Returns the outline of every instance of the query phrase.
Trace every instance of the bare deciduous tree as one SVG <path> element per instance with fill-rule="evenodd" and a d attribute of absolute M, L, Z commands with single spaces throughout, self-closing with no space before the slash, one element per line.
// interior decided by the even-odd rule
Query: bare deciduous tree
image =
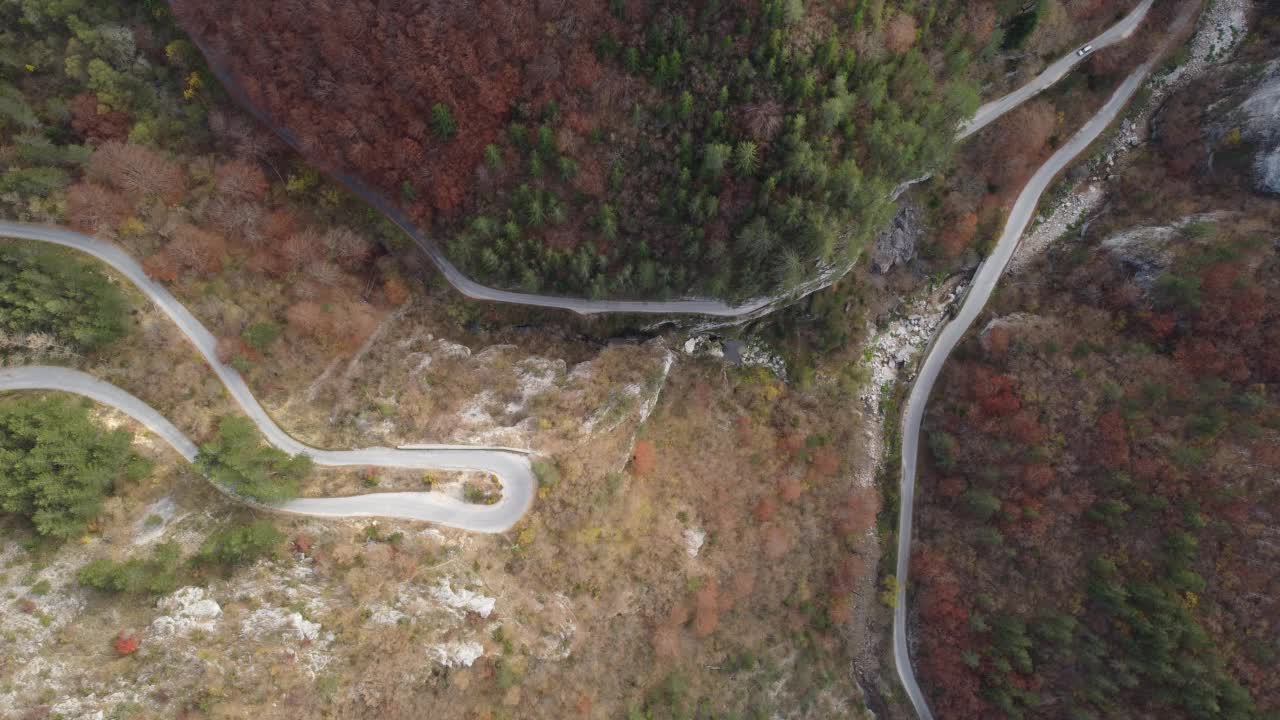
<path fill-rule="evenodd" d="M 215 172 L 215 184 L 220 193 L 230 198 L 242 200 L 259 200 L 264 197 L 268 189 L 268 183 L 266 178 L 259 167 L 252 163 L 244 160 L 231 160 L 218 166 Z"/>
<path fill-rule="evenodd" d="M 68 205 L 68 217 L 74 227 L 93 233 L 113 232 L 133 209 L 132 204 L 121 194 L 99 184 L 90 182 L 80 182 L 68 189 L 67 201 Z"/>
<path fill-rule="evenodd" d="M 184 196 L 186 185 L 186 173 L 176 164 L 154 151 L 142 146 L 118 141 L 109 141 L 100 146 L 90 159 L 88 174 L 91 179 L 107 183 L 119 189 L 145 196 L 156 196 L 168 202 L 175 202 Z"/>

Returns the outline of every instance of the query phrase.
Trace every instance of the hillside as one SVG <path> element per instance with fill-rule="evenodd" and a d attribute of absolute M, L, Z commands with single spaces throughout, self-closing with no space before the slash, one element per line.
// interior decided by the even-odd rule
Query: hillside
<path fill-rule="evenodd" d="M 890 218 L 889 189 L 949 160 L 953 129 L 977 107 L 981 84 L 1000 77 L 1007 58 L 1015 69 L 1067 50 L 1084 29 L 1107 23 L 1132 3 L 1086 2 L 997 3 L 767 0 L 745 3 L 507 1 L 419 4 L 175 0 L 175 15 L 262 115 L 312 160 L 406 211 L 418 228 L 445 247 L 451 260 L 480 282 L 524 290 L 601 297 L 647 297 L 697 294 L 739 299 L 794 287 L 826 266 L 845 267 Z"/>
<path fill-rule="evenodd" d="M 0 639 L 0 718 L 361 718 L 518 719 L 907 718 L 891 661 L 896 460 L 895 387 L 949 310 L 1031 172 L 1165 39 L 1176 4 L 1158 3 L 1134 35 L 1085 58 L 1060 81 L 957 149 L 953 129 L 977 104 L 1023 86 L 1133 9 L 1136 0 L 598 0 L 279 0 L 14 0 L 0 3 L 0 388 Z M 1147 225 L 1172 248 L 1131 288 L 1137 254 L 1055 254 L 992 309 L 1003 320 L 952 367 L 954 387 L 932 419 L 944 472 L 923 480 L 922 627 L 922 676 L 944 716 L 989 718 L 1038 694 L 1041 715 L 1079 702 L 1072 654 L 1035 659 L 1030 674 L 1002 647 L 1004 628 L 1040 627 L 1030 607 L 1075 613 L 1088 557 L 1112 557 L 1125 588 L 1156 576 L 1168 525 L 1199 543 L 1193 558 L 1181 547 L 1178 601 L 1215 647 L 1175 656 L 1221 707 L 1271 708 L 1275 585 L 1266 479 L 1275 463 L 1276 268 L 1267 230 L 1279 217 L 1252 188 L 1272 182 L 1274 96 L 1244 64 L 1160 114 L 1161 143 L 1118 178 L 1112 210 L 1088 232 L 1090 247 Z M 494 285 L 587 296 L 715 295 L 730 300 L 788 288 L 827 267 L 845 270 L 893 214 L 908 247 L 884 269 L 862 261 L 830 286 L 739 326 L 689 330 L 686 316 L 588 316 L 466 298 L 389 218 L 408 216 L 474 278 Z M 158 431 L 127 405 L 76 395 L 75 372 L 127 395 L 173 428 Z M 1095 455 L 1092 425 L 1103 409 L 1119 416 L 1129 455 Z M 424 466 L 402 459 L 457 452 L 514 464 Z M 1100 521 L 1057 501 L 1058 485 L 1125 519 Z M 1101 504 L 1113 463 L 1128 462 L 1122 507 Z M 1112 640 L 1103 612 L 1089 605 L 1069 628 Z M 1001 484 L 1025 471 L 1057 482 L 1043 498 Z M 1099 716 L 1118 717 L 1136 695 L 1123 688 L 1092 702 Z M 1019 310 L 1059 318 L 1050 340 L 1021 329 Z M 463 523 L 507 504 L 514 525 Z M 927 170 L 934 175 L 890 203 L 890 188 Z M 1126 646 L 1104 646 L 1108 669 L 1130 661 Z M 1207 112 L 1223 97 L 1252 121 Z M 1190 514 L 1154 509 L 1134 487 Z M 1036 585 L 1044 566 L 1064 569 L 1050 586 Z M 251 500 L 307 502 L 276 512 Z M 1237 643 L 1229 628 L 1244 623 L 1258 632 Z M 1147 456 L 1171 458 L 1152 481 Z"/>
<path fill-rule="evenodd" d="M 1114 172 L 1105 207 L 1002 289 L 948 365 L 925 419 L 930 458 L 920 477 L 918 535 L 912 561 L 919 639 L 918 668 L 934 711 L 941 717 L 1112 718 L 1274 718 L 1280 710 L 1277 584 L 1275 540 L 1280 437 L 1280 267 L 1275 232 L 1280 206 L 1268 190 L 1267 159 L 1275 150 L 1274 114 L 1258 113 L 1275 93 L 1278 35 L 1274 1 L 1259 8 L 1260 23 L 1233 63 L 1173 95 L 1153 117 L 1154 140 Z"/>

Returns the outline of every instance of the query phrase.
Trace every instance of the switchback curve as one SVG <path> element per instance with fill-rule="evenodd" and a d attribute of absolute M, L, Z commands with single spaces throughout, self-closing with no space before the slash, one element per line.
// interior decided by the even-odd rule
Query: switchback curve
<path fill-rule="evenodd" d="M 515 524 L 531 506 L 536 483 L 528 455 L 508 448 L 435 446 L 406 449 L 375 447 L 350 450 L 318 449 L 305 445 L 281 429 L 259 403 L 239 372 L 218 360 L 214 335 L 163 286 L 147 276 L 139 264 L 122 250 L 104 241 L 63 228 L 0 221 L 0 236 L 56 244 L 83 252 L 103 261 L 129 280 L 179 327 L 205 359 L 233 398 L 270 444 L 290 454 L 305 454 L 319 466 L 372 466 L 435 470 L 476 471 L 494 474 L 503 486 L 502 498 L 492 506 L 466 504 L 438 493 L 380 493 L 338 498 L 302 498 L 274 507 L 281 511 L 327 517 L 376 516 L 428 521 L 476 532 L 503 532 Z M 159 414 L 126 392 L 80 373 L 77 379 L 66 368 L 7 368 L 2 376 L 19 385 L 27 383 L 27 389 L 64 390 L 58 382 L 71 382 L 67 389 L 112 404 L 145 423 L 187 457 L 188 441 L 169 423 L 166 428 L 154 423 Z"/>

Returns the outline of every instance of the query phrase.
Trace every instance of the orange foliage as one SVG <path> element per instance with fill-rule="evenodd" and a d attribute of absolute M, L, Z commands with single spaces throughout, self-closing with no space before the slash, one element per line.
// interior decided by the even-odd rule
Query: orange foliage
<path fill-rule="evenodd" d="M 116 229 L 129 215 L 133 209 L 133 204 L 121 194 L 102 185 L 90 182 L 81 182 L 70 187 L 67 196 L 67 214 L 71 224 L 78 229 L 92 233 Z"/>
<path fill-rule="evenodd" d="M 659 625 L 655 629 L 650 639 L 651 645 L 656 656 L 661 659 L 671 659 L 677 657 L 680 653 L 680 641 L 679 630 L 666 625 Z"/>
<path fill-rule="evenodd" d="M 803 492 L 804 487 L 800 477 L 790 476 L 782 479 L 779 484 L 779 497 L 785 502 L 793 502 L 799 499 Z"/>
<path fill-rule="evenodd" d="M 728 598 L 735 603 L 741 603 L 746 601 L 751 597 L 755 587 L 755 582 L 756 578 L 754 572 L 750 569 L 743 569 L 735 573 L 731 578 L 730 582 L 731 596 Z"/>
<path fill-rule="evenodd" d="M 854 606 L 852 594 L 847 593 L 829 594 L 827 611 L 829 618 L 834 625 L 846 625 L 852 623 L 854 616 Z"/>
<path fill-rule="evenodd" d="M 964 493 L 968 486 L 967 481 L 962 477 L 953 477 L 943 478 L 939 483 L 939 492 L 943 497 L 952 498 L 958 497 Z"/>
<path fill-rule="evenodd" d="M 280 247 L 280 254 L 296 269 L 319 258 L 322 247 L 320 238 L 313 230 L 305 229 L 301 231 L 291 234 Z"/>
<path fill-rule="evenodd" d="M 966 17 L 968 25 L 968 31 L 978 43 L 984 43 L 989 39 L 999 20 L 995 8 L 985 0 L 972 0 L 967 8 Z"/>
<path fill-rule="evenodd" d="M 294 552 L 306 555 L 310 555 L 314 544 L 314 540 L 310 535 L 304 534 L 299 534 L 294 540 L 292 545 Z"/>
<path fill-rule="evenodd" d="M 971 368 L 970 376 L 971 380 L 970 389 L 971 396 L 988 416 L 999 417 L 1010 415 L 1018 411 L 1022 405 L 1014 393 L 1012 379 L 1008 376 L 999 374 L 985 365 L 976 365 Z"/>
<path fill-rule="evenodd" d="M 856 554 L 848 554 L 838 563 L 831 576 L 829 585 L 831 592 L 837 594 L 850 593 L 855 590 L 857 581 L 867 573 L 867 565 L 864 557 Z"/>
<path fill-rule="evenodd" d="M 1022 409 L 1007 420 L 1007 431 L 1010 436 L 1024 446 L 1034 446 L 1042 443 L 1048 438 L 1048 432 L 1040 422 L 1036 412 L 1028 409 Z"/>
<path fill-rule="evenodd" d="M 1038 463 L 1025 466 L 1023 470 L 1023 482 L 1027 489 L 1038 494 L 1046 492 L 1052 486 L 1055 476 L 1052 467 L 1043 463 Z"/>
<path fill-rule="evenodd" d="M 122 140 L 128 135 L 130 124 L 129 116 L 120 110 L 111 110 L 100 104 L 96 95 L 91 93 L 83 93 L 74 97 L 68 105 L 72 116 L 71 123 L 73 130 L 86 140 L 97 143 L 112 140 Z"/>
<path fill-rule="evenodd" d="M 140 646 L 140 639 L 136 634 L 128 633 L 122 630 L 113 641 L 113 646 L 117 654 L 121 656 L 127 656 L 137 652 Z"/>
<path fill-rule="evenodd" d="M 386 279 L 383 286 L 383 291 L 388 303 L 394 306 L 399 306 L 404 304 L 410 299 L 410 291 L 404 282 L 400 278 L 392 276 Z"/>
<path fill-rule="evenodd" d="M 332 337 L 342 337 L 341 347 L 348 351 L 354 351 L 361 347 L 376 330 L 379 323 L 380 316 L 372 306 L 363 302 L 352 302 L 339 306 L 334 314 L 333 324 L 330 333 Z"/>
<path fill-rule="evenodd" d="M 472 188 L 487 143 L 502 143 L 513 98 L 523 98 L 536 108 L 555 98 L 565 105 L 566 114 L 607 105 L 596 97 L 605 75 L 614 71 L 598 63 L 592 39 L 608 31 L 619 37 L 624 30 L 604 3 L 577 3 L 571 8 L 555 3 L 496 0 L 439 4 L 428 13 L 415 6 L 392 3 L 377 5 L 306 0 L 282 4 L 238 0 L 216 10 L 206 2 L 177 0 L 172 8 L 179 23 L 208 47 L 215 62 L 226 66 L 250 100 L 281 126 L 287 126 L 308 159 L 321 166 L 347 171 L 390 196 L 398 196 L 403 182 L 412 182 L 424 196 L 408 209 L 417 222 L 425 224 L 435 212 L 456 213 Z M 436 103 L 449 107 L 459 129 L 449 138 L 438 136 L 427 121 Z M 222 18 L 233 13 L 241 30 L 231 31 Z"/>
<path fill-rule="evenodd" d="M 632 474 L 638 477 L 644 477 L 650 475 L 654 470 L 656 463 L 656 454 L 654 446 L 651 441 L 643 440 L 637 440 L 631 459 L 631 468 Z"/>
<path fill-rule="evenodd" d="M 873 524 L 879 509 L 879 498 L 873 487 L 855 489 L 849 492 L 844 499 L 834 510 L 834 527 L 836 534 L 843 537 L 852 536 L 867 531 Z"/>
<path fill-rule="evenodd" d="M 322 335 L 328 326 L 324 312 L 319 303 L 308 301 L 304 301 L 291 306 L 286 312 L 286 316 L 289 326 L 296 329 L 309 336 L 318 337 Z"/>
<path fill-rule="evenodd" d="M 263 232 L 270 238 L 278 242 L 282 242 L 292 235 L 298 224 L 298 220 L 291 210 L 284 208 L 277 208 L 266 215 L 263 222 Z"/>
<path fill-rule="evenodd" d="M 1098 428 L 1099 438 L 1098 449 L 1103 463 L 1106 467 L 1117 469 L 1125 467 L 1129 464 L 1130 454 L 1127 429 L 1123 418 L 1117 411 L 1111 411 L 1102 415 L 1098 421 Z"/>
<path fill-rule="evenodd" d="M 705 638 L 714 632 L 718 625 L 720 609 L 720 596 L 718 584 L 715 578 L 709 578 L 695 594 L 694 600 L 695 608 L 693 626 L 694 635 L 699 638 Z"/>
<path fill-rule="evenodd" d="M 162 250 L 147 257 L 142 264 L 145 273 L 154 280 L 165 282 L 171 282 L 176 281 L 180 273 L 180 266 L 168 252 Z"/>
<path fill-rule="evenodd" d="M 820 478 L 830 478 L 836 475 L 841 465 L 841 459 L 835 447 L 829 444 L 818 447 L 814 450 L 810 467 L 810 472 L 813 477 Z"/>
<path fill-rule="evenodd" d="M 994 325 L 982 336 L 981 341 L 984 348 L 989 355 L 993 358 L 1003 358 L 1008 352 L 1010 341 L 1010 333 L 1007 325 Z"/>
<path fill-rule="evenodd" d="M 884 34 L 885 47 L 895 53 L 902 53 L 907 51 L 915 44 L 918 32 L 916 20 L 913 16 L 904 12 L 897 12 L 891 20 L 887 23 Z"/>
<path fill-rule="evenodd" d="M 244 344 L 240 337 L 222 337 L 217 340 L 215 351 L 217 358 L 222 364 L 228 364 L 237 356 L 243 354 L 244 348 Z"/>
<path fill-rule="evenodd" d="M 805 449 L 804 437 L 798 432 L 791 431 L 782 433 L 778 439 L 777 446 L 779 453 L 789 456 L 795 456 Z"/>
<path fill-rule="evenodd" d="M 988 183 L 1001 188 L 996 206 L 1007 205 L 1039 163 L 1049 140 L 1057 129 L 1057 115 L 1052 104 L 1044 100 L 1036 100 L 1024 104 L 998 123 L 985 141 L 987 154 L 992 160 L 984 165 L 987 172 Z"/>
<path fill-rule="evenodd" d="M 778 510 L 778 505 L 776 500 L 770 496 L 764 496 L 755 504 L 752 510 L 753 518 L 758 522 L 764 523 L 772 519 Z"/>
<path fill-rule="evenodd" d="M 956 258 L 967 249 L 975 236 L 978 225 L 978 217 L 973 211 L 962 214 L 949 224 L 939 237 L 939 245 L 947 258 Z"/>

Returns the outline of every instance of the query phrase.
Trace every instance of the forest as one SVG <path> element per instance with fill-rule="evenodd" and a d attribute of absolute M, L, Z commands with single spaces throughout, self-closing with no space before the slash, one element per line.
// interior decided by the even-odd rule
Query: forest
<path fill-rule="evenodd" d="M 821 268 L 844 267 L 892 214 L 888 193 L 897 184 L 946 162 L 952 151 L 952 130 L 978 106 L 978 87 L 970 77 L 975 62 L 1025 39 L 996 29 L 1021 9 L 1012 3 L 920 2 L 763 0 L 759 2 L 486 2 L 424 7 L 411 3 L 179 2 L 173 4 L 179 21 L 268 118 L 316 164 L 372 187 L 445 247 L 451 260 L 480 281 L 531 291 L 609 296 L 667 296 L 695 293 L 736 299 L 796 287 Z"/>
<path fill-rule="evenodd" d="M 408 301 L 410 288 L 404 275 L 385 261 L 385 249 L 402 242 L 400 234 L 369 208 L 329 185 L 268 132 L 232 110 L 196 48 L 180 31 L 164 3 L 115 0 L 108 2 L 11 3 L 0 6 L 0 209 L 7 219 L 63 224 L 120 244 L 141 260 L 148 274 L 190 300 L 205 295 L 209 284 L 229 286 L 222 294 L 241 299 L 248 317 L 205 318 L 220 336 L 219 354 L 247 374 L 272 352 L 317 355 L 355 350 L 389 309 Z M 69 254 L 13 246 L 0 257 L 1 302 L 6 310 L 0 353 L 85 354 L 123 332 L 123 313 L 98 289 L 108 284 L 103 275 Z"/>
<path fill-rule="evenodd" d="M 149 472 L 149 463 L 131 451 L 132 434 L 124 430 L 107 430 L 90 420 L 88 403 L 64 398 L 33 398 L 19 397 L 0 400 L 0 513 L 16 516 L 31 525 L 39 535 L 61 541 L 81 535 L 101 511 L 103 501 L 116 482 L 143 477 Z"/>
<path fill-rule="evenodd" d="M 12 352 L 35 349 L 46 352 L 93 351 L 104 347 L 123 336 L 127 327 L 128 300 L 100 269 L 87 261 L 72 257 L 69 253 L 45 247 L 0 245 L 0 359 Z"/>
<path fill-rule="evenodd" d="M 936 714 L 951 717 L 1246 719 L 1280 717 L 1277 676 L 1280 581 L 1273 540 L 1280 509 L 1280 407 L 1274 395 L 1280 376 L 1280 274 L 1274 233 L 1280 208 L 1249 188 L 1248 152 L 1222 115 L 1259 61 L 1272 58 L 1280 37 L 1266 24 L 1237 65 L 1182 92 L 1155 116 L 1156 140 L 1116 176 L 1112 204 L 1083 230 L 1077 226 L 1021 280 L 1002 290 L 947 366 L 926 418 L 927 462 L 920 479 L 922 506 L 912 565 L 920 641 L 917 666 Z"/>

